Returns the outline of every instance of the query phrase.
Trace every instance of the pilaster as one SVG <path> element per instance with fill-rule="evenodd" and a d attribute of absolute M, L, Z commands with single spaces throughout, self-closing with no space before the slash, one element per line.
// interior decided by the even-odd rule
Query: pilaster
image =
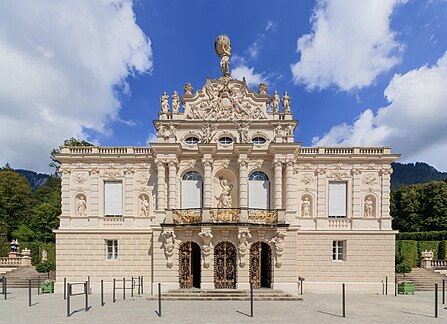
<path fill-rule="evenodd" d="M 276 160 L 274 162 L 274 208 L 277 209 L 282 209 L 282 161 Z"/>
<path fill-rule="evenodd" d="M 165 166 L 164 162 L 158 160 L 157 165 L 157 209 L 160 210 L 166 209 L 165 208 Z"/>

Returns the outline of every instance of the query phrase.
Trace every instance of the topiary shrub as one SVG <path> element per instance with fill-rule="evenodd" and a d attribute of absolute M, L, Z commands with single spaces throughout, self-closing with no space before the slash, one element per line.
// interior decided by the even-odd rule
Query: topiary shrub
<path fill-rule="evenodd" d="M 44 262 L 36 265 L 36 271 L 40 273 L 47 273 L 48 278 L 51 271 L 55 271 L 56 269 L 56 267 L 54 263 L 52 262 Z"/>
<path fill-rule="evenodd" d="M 396 273 L 403 274 L 410 273 L 412 271 L 412 267 L 409 264 L 405 263 L 401 263 L 397 265 L 396 264 L 395 271 L 396 269 Z"/>
<path fill-rule="evenodd" d="M 446 241 L 442 240 L 444 241 L 439 242 L 438 249 L 438 254 L 437 252 L 438 259 L 445 259 L 446 255 Z"/>

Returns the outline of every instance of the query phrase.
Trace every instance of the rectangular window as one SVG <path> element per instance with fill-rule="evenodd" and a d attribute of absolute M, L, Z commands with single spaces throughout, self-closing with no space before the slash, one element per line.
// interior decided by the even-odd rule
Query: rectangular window
<path fill-rule="evenodd" d="M 123 194 L 122 185 L 122 181 L 109 181 L 104 183 L 104 200 L 105 204 L 104 206 L 105 216 L 122 216 Z"/>
<path fill-rule="evenodd" d="M 108 240 L 106 241 L 107 251 L 107 259 L 110 260 L 114 260 L 118 258 L 118 247 L 117 240 Z"/>
<path fill-rule="evenodd" d="M 347 217 L 347 182 L 329 182 L 329 217 Z"/>
<path fill-rule="evenodd" d="M 333 260 L 342 261 L 346 260 L 345 259 L 345 252 L 346 246 L 345 248 L 346 242 L 347 241 L 333 241 L 333 252 L 332 250 L 333 256 Z"/>

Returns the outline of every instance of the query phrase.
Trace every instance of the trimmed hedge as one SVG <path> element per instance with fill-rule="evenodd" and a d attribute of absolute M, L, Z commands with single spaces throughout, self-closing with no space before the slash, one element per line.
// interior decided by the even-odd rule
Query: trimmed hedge
<path fill-rule="evenodd" d="M 396 241 L 396 259 L 400 261 L 397 262 L 401 263 L 406 264 L 412 267 L 417 266 L 419 259 L 420 254 L 418 254 L 418 246 L 417 241 L 411 240 L 402 240 L 400 241 Z"/>
<path fill-rule="evenodd" d="M 433 231 L 429 232 L 406 232 L 398 233 L 396 236 L 396 240 L 405 240 L 426 241 L 440 241 L 447 240 L 447 231 Z"/>

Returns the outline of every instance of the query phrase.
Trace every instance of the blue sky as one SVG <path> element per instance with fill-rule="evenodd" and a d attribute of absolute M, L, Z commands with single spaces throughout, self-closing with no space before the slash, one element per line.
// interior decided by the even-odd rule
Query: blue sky
<path fill-rule="evenodd" d="M 294 137 L 305 145 L 392 146 L 393 152 L 402 154 L 402 162 L 425 161 L 442 170 L 447 171 L 447 0 L 291 1 L 155 1 L 51 1 L 43 0 L 33 9 L 27 1 L 4 2 L 0 4 L 0 78 L 0 130 L 1 165 L 9 162 L 14 167 L 48 172 L 48 153 L 70 136 L 82 137 L 101 145 L 145 145 L 154 132 L 152 120 L 157 118 L 162 91 L 183 93 L 183 85 L 189 81 L 196 90 L 202 88 L 207 77 L 220 77 L 219 59 L 214 52 L 214 41 L 219 34 L 229 34 L 233 50 L 231 68 L 234 78 L 245 76 L 254 89 L 262 81 L 266 82 L 270 93 L 288 91 L 292 99 L 292 110 L 299 123 Z"/>

